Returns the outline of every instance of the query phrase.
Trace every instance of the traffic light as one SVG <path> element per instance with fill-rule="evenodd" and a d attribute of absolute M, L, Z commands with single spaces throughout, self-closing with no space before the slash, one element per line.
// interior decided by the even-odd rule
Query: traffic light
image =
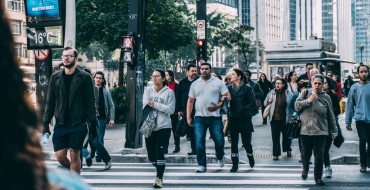
<path fill-rule="evenodd" d="M 131 36 L 125 36 L 122 38 L 121 55 L 121 61 L 125 63 L 127 63 L 130 68 L 130 69 L 134 69 L 135 66 L 134 61 L 134 52 L 133 54 L 134 48 L 134 38 Z"/>
<path fill-rule="evenodd" d="M 206 58 L 206 45 L 205 40 L 199 40 L 199 38 L 196 42 L 197 50 L 197 59 L 201 58 L 204 59 Z"/>

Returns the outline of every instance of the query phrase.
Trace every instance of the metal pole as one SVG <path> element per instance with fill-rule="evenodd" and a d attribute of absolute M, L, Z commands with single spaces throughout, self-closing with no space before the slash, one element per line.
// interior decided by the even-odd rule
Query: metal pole
<path fill-rule="evenodd" d="M 132 36 L 134 40 L 133 47 L 133 54 L 132 63 L 133 67 L 127 67 L 127 89 L 126 93 L 127 105 L 126 130 L 125 143 L 124 148 L 138 148 L 142 147 L 142 135 L 139 131 L 140 128 L 139 123 L 141 116 L 142 105 L 144 88 L 143 83 L 145 60 L 145 51 L 143 41 L 144 43 L 145 29 L 144 21 L 145 13 L 145 0 L 129 0 L 129 8 L 128 31 L 128 35 Z"/>
<path fill-rule="evenodd" d="M 71 47 L 75 48 L 76 40 L 76 9 L 75 0 L 70 0 L 66 1 L 66 6 L 65 25 L 65 33 L 64 46 L 67 47 Z"/>
<path fill-rule="evenodd" d="M 255 8 L 256 6 L 256 57 L 257 73 L 257 81 L 259 77 L 259 41 L 258 37 L 259 39 L 258 30 L 258 1 L 256 0 L 255 3 L 256 3 Z"/>

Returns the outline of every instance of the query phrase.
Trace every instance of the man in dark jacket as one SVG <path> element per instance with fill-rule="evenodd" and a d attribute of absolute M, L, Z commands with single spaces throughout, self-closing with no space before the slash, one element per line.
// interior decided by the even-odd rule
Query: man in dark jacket
<path fill-rule="evenodd" d="M 245 70 L 244 72 L 245 78 L 244 83 L 250 85 L 248 86 L 252 87 L 253 91 L 255 95 L 255 100 L 257 106 L 259 109 L 262 105 L 262 101 L 260 100 L 264 97 L 264 93 L 261 88 L 259 84 L 251 80 L 252 72 L 248 70 Z"/>
<path fill-rule="evenodd" d="M 302 79 L 302 82 L 306 82 L 310 84 L 311 77 L 310 72 L 311 69 L 313 69 L 313 63 L 306 63 L 306 67 L 305 71 L 306 71 L 304 74 L 300 75 L 297 81 L 299 83 Z"/>
<path fill-rule="evenodd" d="M 56 73 L 51 76 L 48 89 L 46 107 L 43 120 L 44 128 L 44 132 L 50 134 L 49 123 L 54 115 L 56 120 L 55 124 L 53 138 L 53 144 L 57 159 L 61 165 L 77 173 L 80 173 L 81 164 L 80 157 L 80 152 L 87 137 L 88 129 L 87 122 L 90 122 L 91 129 L 95 129 L 96 133 L 96 109 L 93 84 L 91 76 L 76 67 L 76 63 L 78 59 L 78 53 L 74 48 L 66 47 L 63 51 L 62 57 L 64 68 L 63 70 Z M 67 152 L 69 148 L 71 160 L 67 159 Z"/>
<path fill-rule="evenodd" d="M 176 108 L 179 112 L 178 113 L 179 117 L 182 117 L 186 122 L 186 108 L 188 97 L 189 92 L 191 84 L 198 78 L 197 75 L 197 70 L 196 65 L 190 63 L 187 67 L 187 77 L 183 78 L 179 83 L 176 92 Z M 188 126 L 188 137 L 190 138 L 192 151 L 187 154 L 191 155 L 196 155 L 195 148 L 194 128 Z M 193 109 L 192 116 L 193 118 L 195 113 L 195 109 Z"/>
<path fill-rule="evenodd" d="M 351 76 L 349 74 L 348 77 L 345 81 L 343 86 L 344 88 L 346 98 L 347 97 L 349 93 L 351 87 L 354 83 L 354 81 L 353 81 Z"/>

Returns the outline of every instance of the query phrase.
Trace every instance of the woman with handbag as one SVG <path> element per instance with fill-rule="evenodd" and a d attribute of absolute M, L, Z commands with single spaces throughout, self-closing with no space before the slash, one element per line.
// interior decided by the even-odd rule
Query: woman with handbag
<path fill-rule="evenodd" d="M 329 77 L 325 76 L 324 78 L 323 91 L 327 93 L 329 96 L 331 100 L 334 114 L 336 122 L 336 125 L 338 129 L 338 135 L 340 130 L 340 129 L 338 121 L 338 115 L 340 114 L 339 99 L 337 95 L 334 91 L 335 91 L 335 89 L 334 85 L 335 81 L 331 80 Z M 330 166 L 330 158 L 329 151 L 333 141 L 333 140 L 329 131 L 329 136 L 327 136 L 326 141 L 324 153 L 324 164 L 325 168 L 324 173 L 325 178 L 331 178 L 332 174 L 332 170 Z"/>
<path fill-rule="evenodd" d="M 165 71 L 159 69 L 155 69 L 151 77 L 152 77 L 153 86 L 146 88 L 144 92 L 143 101 L 143 108 L 147 105 L 151 107 L 157 111 L 157 115 L 155 125 L 155 127 L 149 137 L 146 137 L 145 140 L 148 158 L 152 165 L 156 167 L 157 175 L 153 187 L 158 188 L 163 188 L 163 176 L 165 168 L 165 159 L 164 155 L 166 150 L 165 150 L 168 146 L 172 128 L 170 115 L 174 113 L 175 109 L 175 95 L 173 91 L 167 86 L 167 82 L 165 76 Z"/>
<path fill-rule="evenodd" d="M 277 161 L 281 153 L 280 138 L 280 134 L 282 134 L 282 142 L 283 152 L 287 152 L 287 157 L 291 157 L 291 141 L 287 134 L 287 123 L 291 121 L 291 116 L 288 106 L 291 100 L 292 94 L 287 88 L 287 82 L 282 78 L 280 78 L 275 81 L 275 88 L 269 92 L 264 102 L 265 106 L 270 106 L 268 114 L 271 126 L 271 130 L 273 146 L 273 160 Z"/>
<path fill-rule="evenodd" d="M 239 133 L 241 134 L 242 142 L 246 151 L 249 162 L 250 167 L 253 168 L 255 164 L 255 161 L 253 155 L 253 150 L 251 142 L 252 140 L 252 132 L 254 132 L 252 121 L 252 117 L 258 113 L 258 110 L 255 104 L 255 98 L 253 90 L 249 85 L 247 85 L 243 82 L 244 78 L 243 71 L 237 68 L 231 70 L 230 76 L 232 84 L 227 87 L 231 95 L 231 101 L 230 101 L 228 129 L 231 137 L 231 157 L 233 165 L 230 172 L 236 172 L 238 169 L 239 157 L 238 153 L 238 149 Z"/>
<path fill-rule="evenodd" d="M 326 185 L 322 180 L 324 153 L 326 140 L 330 130 L 333 140 L 337 134 L 337 129 L 330 96 L 323 92 L 324 76 L 317 74 L 311 77 L 311 82 L 312 88 L 304 91 L 300 94 L 295 104 L 296 110 L 300 112 L 301 124 L 302 122 L 301 129 L 302 151 L 301 156 L 303 168 L 301 175 L 302 179 L 306 180 L 308 176 L 309 166 L 309 161 L 313 151 L 314 153 L 314 177 L 316 185 Z"/>

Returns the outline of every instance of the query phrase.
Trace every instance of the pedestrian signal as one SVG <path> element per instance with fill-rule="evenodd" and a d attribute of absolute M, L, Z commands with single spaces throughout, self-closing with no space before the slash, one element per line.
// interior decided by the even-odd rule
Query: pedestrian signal
<path fill-rule="evenodd" d="M 123 48 L 128 49 L 132 49 L 133 47 L 133 37 L 129 36 L 124 36 L 123 39 Z"/>

